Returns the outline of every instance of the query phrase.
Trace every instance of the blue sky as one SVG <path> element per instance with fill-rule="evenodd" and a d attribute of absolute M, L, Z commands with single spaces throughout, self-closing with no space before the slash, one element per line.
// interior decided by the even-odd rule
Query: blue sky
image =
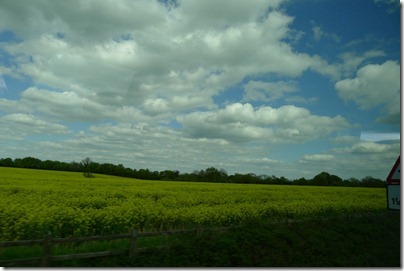
<path fill-rule="evenodd" d="M 20 158 L 28 156 L 70 162 L 89 157 L 98 162 L 120 163 L 127 167 L 155 170 L 169 169 L 190 172 L 211 167 L 222 168 L 231 174 L 237 172 L 284 176 L 291 179 L 303 177 L 310 178 L 323 171 L 338 175 L 344 178 L 372 176 L 385 179 L 400 152 L 400 6 L 397 0 L 262 0 L 240 1 L 233 0 L 135 1 L 39 1 L 5 0 L 0 2 L 0 157 Z"/>

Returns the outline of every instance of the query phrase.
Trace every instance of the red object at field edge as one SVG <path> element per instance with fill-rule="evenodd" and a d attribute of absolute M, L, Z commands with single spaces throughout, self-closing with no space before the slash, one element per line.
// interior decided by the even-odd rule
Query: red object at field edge
<path fill-rule="evenodd" d="M 387 178 L 387 183 L 390 184 L 400 184 L 401 177 L 400 162 L 400 157 L 399 155 L 396 162 L 392 168 Z M 397 172 L 398 174 L 398 179 L 397 176 Z"/>

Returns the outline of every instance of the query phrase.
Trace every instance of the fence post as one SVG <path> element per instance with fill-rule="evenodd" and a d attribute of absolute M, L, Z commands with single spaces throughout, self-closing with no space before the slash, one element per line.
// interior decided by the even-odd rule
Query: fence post
<path fill-rule="evenodd" d="M 131 233 L 130 246 L 130 255 L 129 255 L 130 257 L 134 257 L 136 253 L 137 245 L 137 233 L 135 229 L 133 229 Z"/>
<path fill-rule="evenodd" d="M 42 265 L 44 267 L 48 267 L 50 264 L 51 253 L 52 237 L 50 231 L 48 234 L 44 236 L 43 250 Z"/>

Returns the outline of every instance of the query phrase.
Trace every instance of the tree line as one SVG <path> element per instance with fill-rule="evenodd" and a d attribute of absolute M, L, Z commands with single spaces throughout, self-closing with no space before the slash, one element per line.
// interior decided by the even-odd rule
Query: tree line
<path fill-rule="evenodd" d="M 338 176 L 326 172 L 322 172 L 318 174 L 311 179 L 302 178 L 290 180 L 282 176 L 278 177 L 273 175 L 257 175 L 253 173 L 242 174 L 238 173 L 230 175 L 223 169 L 218 169 L 214 167 L 210 167 L 204 170 L 196 170 L 191 173 L 181 173 L 176 170 L 152 171 L 148 169 L 133 169 L 125 167 L 121 164 L 116 165 L 109 163 L 98 163 L 93 161 L 89 158 L 85 158 L 80 162 L 64 162 L 48 160 L 42 161 L 40 159 L 31 157 L 13 159 L 9 158 L 0 158 L 0 167 L 10 167 L 64 171 L 77 172 L 83 172 L 85 177 L 93 177 L 92 173 L 96 173 L 110 175 L 148 180 L 157 180 L 195 182 L 239 183 L 250 184 L 266 184 L 289 185 L 338 186 L 361 187 L 386 187 L 386 181 L 368 176 L 360 180 L 356 178 L 343 179 Z"/>

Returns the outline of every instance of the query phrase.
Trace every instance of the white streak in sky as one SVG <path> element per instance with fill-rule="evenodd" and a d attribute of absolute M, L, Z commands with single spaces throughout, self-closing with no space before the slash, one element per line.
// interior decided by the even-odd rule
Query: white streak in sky
<path fill-rule="evenodd" d="M 360 139 L 362 140 L 376 142 L 380 141 L 393 140 L 400 140 L 400 133 L 394 132 L 384 132 L 386 133 L 378 132 L 361 132 L 361 134 Z"/>
<path fill-rule="evenodd" d="M 8 89 L 5 81 L 2 75 L 0 73 L 0 92 L 7 92 L 7 88 Z"/>

